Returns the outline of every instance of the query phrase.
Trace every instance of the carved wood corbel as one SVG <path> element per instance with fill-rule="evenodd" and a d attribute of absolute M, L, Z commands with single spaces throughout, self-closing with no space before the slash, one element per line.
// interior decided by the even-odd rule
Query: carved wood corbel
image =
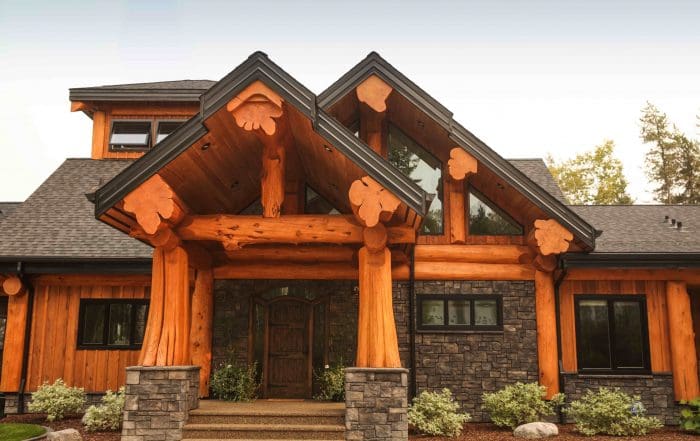
<path fill-rule="evenodd" d="M 456 147 L 450 150 L 450 158 L 448 161 L 448 169 L 450 177 L 456 181 L 462 181 L 471 174 L 476 173 L 478 168 L 478 161 L 461 147 Z"/>
<path fill-rule="evenodd" d="M 380 222 L 387 222 L 393 215 L 400 204 L 400 200 L 390 192 L 385 189 L 372 178 L 366 176 L 353 182 L 349 191 L 349 201 L 357 219 L 366 227 L 374 227 Z"/>

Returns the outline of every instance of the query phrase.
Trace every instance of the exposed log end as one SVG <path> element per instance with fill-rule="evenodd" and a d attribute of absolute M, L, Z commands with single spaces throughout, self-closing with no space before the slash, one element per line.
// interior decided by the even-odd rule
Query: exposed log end
<path fill-rule="evenodd" d="M 387 108 L 386 104 L 386 100 L 393 90 L 394 89 L 376 75 L 371 75 L 359 85 L 357 86 L 356 91 L 357 97 L 359 102 L 364 103 L 376 112 L 385 112 Z"/>
<path fill-rule="evenodd" d="M 363 234 L 364 243 L 370 253 L 379 253 L 385 249 L 388 241 L 388 235 L 386 227 L 380 223 L 373 227 L 364 229 Z"/>
<path fill-rule="evenodd" d="M 375 227 L 380 221 L 385 222 L 391 218 L 400 204 L 399 199 L 394 195 L 385 189 L 372 178 L 366 176 L 353 182 L 349 191 L 349 198 L 353 211 L 360 222 L 367 227 Z"/>
<path fill-rule="evenodd" d="M 283 113 L 282 105 L 284 101 L 279 95 L 259 80 L 257 80 L 249 85 L 239 94 L 227 103 L 227 109 L 232 115 L 237 125 L 245 130 L 249 131 L 261 129 L 266 135 L 273 135 L 277 130 L 277 124 L 274 118 L 279 118 Z"/>
<path fill-rule="evenodd" d="M 450 158 L 448 161 L 448 168 L 450 176 L 455 180 L 458 181 L 464 180 L 468 175 L 477 172 L 478 165 L 478 161 L 472 156 L 460 147 L 455 147 L 450 152 Z"/>
<path fill-rule="evenodd" d="M 537 255 L 534 259 L 532 263 L 535 268 L 539 271 L 546 273 L 551 273 L 556 269 L 557 265 L 557 260 L 555 255 L 549 255 L 545 256 L 541 255 Z"/>
<path fill-rule="evenodd" d="M 532 246 L 536 247 L 543 256 L 555 254 L 560 254 L 567 251 L 569 247 L 569 243 L 573 240 L 573 234 L 553 219 L 544 220 L 540 219 L 534 222 L 534 227 L 529 236 L 528 241 Z"/>
<path fill-rule="evenodd" d="M 143 228 L 144 232 L 151 235 L 156 233 L 160 229 L 164 228 L 168 225 L 173 226 L 177 224 L 184 216 L 186 212 L 185 204 L 180 199 L 168 184 L 164 181 L 160 175 L 156 174 L 130 193 L 124 199 L 124 210 L 135 215 L 138 223 Z"/>
<path fill-rule="evenodd" d="M 19 295 L 23 294 L 26 290 L 26 288 L 19 277 L 15 276 L 11 276 L 4 280 L 2 284 L 3 290 L 7 295 L 12 296 Z"/>

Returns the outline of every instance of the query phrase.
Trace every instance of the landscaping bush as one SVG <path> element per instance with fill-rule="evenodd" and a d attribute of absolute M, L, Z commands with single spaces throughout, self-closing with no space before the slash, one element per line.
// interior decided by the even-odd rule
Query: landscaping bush
<path fill-rule="evenodd" d="M 508 427 L 513 429 L 522 424 L 540 421 L 543 416 L 554 415 L 556 407 L 564 402 L 564 394 L 555 394 L 550 401 L 545 400 L 546 392 L 546 387 L 535 383 L 524 383 L 518 382 L 493 393 L 483 393 L 482 398 L 483 403 L 482 409 L 489 413 L 491 421 L 498 427 Z"/>
<path fill-rule="evenodd" d="M 654 417 L 645 417 L 646 409 L 640 401 L 638 396 L 631 396 L 621 391 L 617 388 L 611 390 L 601 386 L 596 393 L 588 389 L 582 398 L 571 403 L 564 411 L 574 420 L 576 430 L 585 435 L 592 436 L 599 433 L 617 436 L 626 436 L 645 435 L 649 430 L 662 427 L 661 421 Z"/>
<path fill-rule="evenodd" d="M 36 392 L 32 393 L 32 400 L 29 404 L 28 409 L 30 412 L 47 413 L 47 421 L 51 421 L 63 419 L 66 414 L 81 412 L 86 402 L 86 396 L 83 388 L 67 387 L 63 380 L 59 378 L 51 385 L 46 382 L 41 385 Z"/>
<path fill-rule="evenodd" d="M 217 398 L 227 401 L 249 401 L 254 400 L 257 396 L 257 390 L 259 386 L 257 379 L 257 363 L 243 367 L 233 362 L 223 366 L 215 371 L 212 376 L 210 385 L 213 395 Z"/>
<path fill-rule="evenodd" d="M 471 416 L 467 413 L 459 413 L 459 404 L 455 402 L 449 389 L 445 388 L 440 393 L 423 391 L 418 397 L 414 398 L 412 403 L 408 410 L 408 422 L 417 430 L 422 433 L 435 436 L 447 436 L 452 437 L 460 435 L 464 424 L 470 420 Z"/>
<path fill-rule="evenodd" d="M 345 401 L 345 368 L 342 361 L 333 366 L 315 374 L 319 387 L 319 392 L 314 398 L 318 400 L 341 402 Z"/>
<path fill-rule="evenodd" d="M 101 431 L 115 431 L 119 429 L 122 421 L 124 404 L 125 404 L 125 390 L 122 386 L 117 393 L 108 390 L 101 400 L 101 404 L 97 406 L 93 405 L 89 407 L 82 418 L 82 422 L 88 432 Z"/>
<path fill-rule="evenodd" d="M 684 406 L 681 410 L 680 421 L 680 426 L 683 430 L 700 434 L 700 396 L 688 401 L 683 400 L 679 403 Z"/>

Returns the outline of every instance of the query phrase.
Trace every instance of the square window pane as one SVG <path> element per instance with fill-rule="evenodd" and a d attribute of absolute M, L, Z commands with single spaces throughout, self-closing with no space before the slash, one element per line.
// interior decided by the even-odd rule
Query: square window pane
<path fill-rule="evenodd" d="M 148 304 L 138 304 L 134 305 L 135 309 L 135 315 L 134 336 L 131 343 L 138 345 L 143 343 L 143 338 L 144 338 L 147 320 L 148 308 Z"/>
<path fill-rule="evenodd" d="M 433 326 L 440 326 L 445 324 L 444 309 L 444 300 L 422 300 L 422 312 L 421 321 L 422 325 Z"/>
<path fill-rule="evenodd" d="M 110 304 L 109 331 L 108 345 L 130 345 L 131 321 L 131 315 L 132 305 L 126 303 Z"/>
<path fill-rule="evenodd" d="M 448 300 L 448 307 L 449 325 L 470 325 L 470 301 L 466 300 Z"/>
<path fill-rule="evenodd" d="M 90 345 L 88 344 L 100 345 L 104 344 L 104 333 L 106 305 L 104 304 L 88 304 L 84 306 L 82 344 Z"/>
<path fill-rule="evenodd" d="M 113 122 L 112 131 L 110 139 L 110 145 L 115 147 L 136 148 L 143 148 L 149 146 L 151 123 L 149 122 L 135 121 L 122 121 L 118 122 Z"/>
<path fill-rule="evenodd" d="M 608 307 L 607 300 L 581 300 L 579 303 L 579 322 L 578 337 L 579 367 L 586 369 L 608 369 L 612 368 L 610 353 L 610 345 Z"/>
<path fill-rule="evenodd" d="M 641 310 L 641 306 L 639 302 L 635 301 L 617 301 L 613 303 L 614 315 L 614 344 L 616 368 L 644 368 L 644 349 Z"/>
<path fill-rule="evenodd" d="M 498 305 L 496 300 L 474 300 L 474 311 L 475 325 L 480 326 L 494 326 L 498 325 Z"/>
<path fill-rule="evenodd" d="M 182 123 L 181 121 L 162 121 L 158 123 L 156 139 L 156 143 L 160 142 L 176 130 Z"/>

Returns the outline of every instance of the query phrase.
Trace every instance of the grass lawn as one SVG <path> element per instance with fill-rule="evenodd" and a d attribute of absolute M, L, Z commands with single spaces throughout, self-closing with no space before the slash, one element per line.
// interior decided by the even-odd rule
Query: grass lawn
<path fill-rule="evenodd" d="M 32 424 L 10 423 L 0 423 L 0 440 L 7 441 L 22 441 L 37 436 L 42 435 L 46 430 L 40 426 Z"/>

